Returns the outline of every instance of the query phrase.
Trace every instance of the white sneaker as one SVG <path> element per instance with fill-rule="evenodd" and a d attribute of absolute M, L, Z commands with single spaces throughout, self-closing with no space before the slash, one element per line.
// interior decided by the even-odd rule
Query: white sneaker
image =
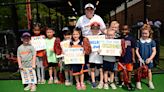
<path fill-rule="evenodd" d="M 109 87 L 107 83 L 104 84 L 104 89 L 107 89 L 105 90 L 109 89 Z"/>
<path fill-rule="evenodd" d="M 30 91 L 33 92 L 37 91 L 36 90 L 36 85 L 34 85 L 32 86 Z"/>
<path fill-rule="evenodd" d="M 97 87 L 98 89 L 102 89 L 103 87 L 103 83 L 99 83 Z"/>
<path fill-rule="evenodd" d="M 72 85 L 71 84 L 69 81 L 65 81 L 65 85 L 68 86 Z"/>
<path fill-rule="evenodd" d="M 116 85 L 113 83 L 110 84 L 110 85 L 112 89 L 117 89 Z"/>
<path fill-rule="evenodd" d="M 137 82 L 136 84 L 136 88 L 140 90 L 142 89 L 141 84 L 141 82 Z"/>
<path fill-rule="evenodd" d="M 31 86 L 29 85 L 27 85 L 24 89 L 24 91 L 26 91 L 30 90 Z"/>
<path fill-rule="evenodd" d="M 152 81 L 149 81 L 149 88 L 151 89 L 155 89 L 155 88 Z"/>

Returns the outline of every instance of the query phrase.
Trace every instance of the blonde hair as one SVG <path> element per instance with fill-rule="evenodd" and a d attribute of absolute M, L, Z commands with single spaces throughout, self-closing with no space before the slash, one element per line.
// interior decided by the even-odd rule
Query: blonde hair
<path fill-rule="evenodd" d="M 119 23 L 116 21 L 112 21 L 110 24 L 110 26 L 117 25 L 119 26 Z"/>
<path fill-rule="evenodd" d="M 152 38 L 153 36 L 153 31 L 150 25 L 148 24 L 144 24 L 141 29 L 141 32 L 145 31 L 143 30 L 148 30 L 149 32 L 149 38 Z"/>

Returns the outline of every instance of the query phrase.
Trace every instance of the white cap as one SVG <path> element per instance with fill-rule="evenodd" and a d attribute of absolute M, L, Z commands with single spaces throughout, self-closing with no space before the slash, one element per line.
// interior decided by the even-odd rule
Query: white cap
<path fill-rule="evenodd" d="M 94 5 L 90 3 L 89 3 L 85 5 L 85 9 L 90 7 L 91 8 L 95 9 Z"/>
<path fill-rule="evenodd" d="M 62 30 L 62 31 L 66 31 L 70 29 L 68 27 L 64 27 Z"/>

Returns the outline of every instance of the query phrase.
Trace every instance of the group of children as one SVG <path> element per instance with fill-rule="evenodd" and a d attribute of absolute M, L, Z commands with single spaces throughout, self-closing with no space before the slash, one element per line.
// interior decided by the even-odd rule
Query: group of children
<path fill-rule="evenodd" d="M 110 85 L 112 89 L 117 89 L 116 85 L 114 84 L 118 82 L 118 77 L 120 80 L 119 84 L 123 85 L 123 84 L 129 89 L 127 90 L 132 90 L 134 89 L 131 82 L 131 74 L 133 70 L 133 63 L 136 63 L 136 61 L 139 61 L 139 63 L 145 63 L 148 67 L 148 75 L 149 85 L 150 89 L 154 89 L 154 86 L 152 80 L 152 75 L 151 70 L 153 66 L 153 58 L 155 57 L 156 53 L 156 47 L 155 43 L 151 38 L 152 31 L 150 26 L 146 24 L 141 28 L 141 38 L 136 42 L 133 37 L 129 34 L 130 32 L 129 27 L 126 25 L 123 26 L 122 32 L 119 33 L 119 24 L 116 22 L 112 22 L 110 27 L 102 34 L 100 30 L 100 24 L 96 22 L 95 22 L 90 25 L 91 29 L 92 35 L 101 35 L 105 34 L 106 39 L 121 39 L 121 45 L 122 49 L 120 53 L 121 55 L 120 57 L 112 56 L 102 56 L 98 54 L 102 51 L 101 50 L 97 51 L 92 51 L 90 43 L 88 38 L 83 36 L 82 37 L 82 33 L 81 28 L 75 27 L 77 28 L 74 28 L 72 34 L 71 32 L 67 27 L 63 28 L 63 33 L 64 39 L 63 41 L 68 41 L 69 43 L 67 47 L 70 48 L 79 48 L 79 47 L 84 49 L 84 52 L 85 64 L 76 64 L 64 65 L 65 81 L 65 86 L 69 86 L 73 84 L 73 76 L 75 77 L 76 85 L 76 89 L 79 90 L 85 90 L 86 86 L 84 82 L 84 76 L 85 72 L 89 72 L 91 75 L 91 84 L 92 88 L 105 89 L 109 89 L 109 85 Z M 38 84 L 45 84 L 45 77 L 44 62 L 48 62 L 49 75 L 49 79 L 48 84 L 56 83 L 60 83 L 57 76 L 57 72 L 58 62 L 64 62 L 64 57 L 57 58 L 57 56 L 65 53 L 64 51 L 65 49 L 66 48 L 62 47 L 62 40 L 61 42 L 59 38 L 55 37 L 54 36 L 54 30 L 50 28 L 49 27 L 46 31 L 45 42 L 46 40 L 46 49 L 44 50 L 38 51 L 36 52 L 34 48 L 30 43 L 30 40 L 31 36 L 28 32 L 23 34 L 21 40 L 22 38 L 23 43 L 18 49 L 17 53 L 18 63 L 20 69 L 26 68 L 30 68 L 35 69 L 36 67 L 37 74 L 37 78 Z M 33 29 L 34 35 L 35 36 L 40 36 L 40 28 L 37 24 Z M 30 84 L 24 88 L 24 90 L 28 90 L 35 91 L 36 89 L 36 85 L 34 84 Z M 128 79 L 128 83 L 125 83 L 124 80 L 123 72 L 122 72 L 125 68 L 127 71 Z M 97 68 L 99 72 L 99 82 L 100 83 L 96 84 L 95 71 Z M 141 81 L 136 83 L 136 88 L 141 89 L 142 89 L 141 85 Z M 93 63 L 93 61 L 97 61 L 100 63 Z M 89 60 L 87 60 L 88 55 L 89 56 Z M 137 58 L 135 56 L 136 54 Z"/>

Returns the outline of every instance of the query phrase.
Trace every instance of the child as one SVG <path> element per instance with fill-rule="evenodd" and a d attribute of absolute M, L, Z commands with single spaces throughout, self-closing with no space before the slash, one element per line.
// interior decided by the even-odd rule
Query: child
<path fill-rule="evenodd" d="M 43 64 L 45 55 L 45 51 L 43 50 L 39 50 L 41 51 L 37 51 L 36 57 L 37 55 L 36 59 L 36 63 L 37 69 L 35 70 L 37 70 L 38 84 L 45 84 L 45 79 L 44 68 Z M 41 30 L 39 24 L 35 24 L 33 30 L 34 36 L 33 37 L 41 36 L 41 33 L 40 35 Z"/>
<path fill-rule="evenodd" d="M 70 44 L 65 44 L 67 45 L 63 44 L 62 43 L 62 42 L 66 42 L 65 41 L 69 43 L 70 43 L 71 37 L 71 33 L 72 35 L 71 29 L 70 31 L 68 27 L 65 27 L 62 29 L 63 33 L 64 39 L 61 43 L 61 45 L 63 53 L 64 53 L 64 48 L 69 48 Z M 65 79 L 65 85 L 68 86 L 72 85 L 72 81 L 73 83 L 72 78 L 73 80 L 72 76 L 71 65 L 64 65 Z M 64 61 L 64 58 L 61 60 Z"/>
<path fill-rule="evenodd" d="M 104 85 L 104 89 L 109 89 L 108 82 L 108 74 L 110 71 L 110 85 L 112 89 L 117 89 L 114 83 L 114 68 L 116 61 L 116 57 L 114 56 L 103 56 L 103 63 L 104 77 L 104 83 L 105 81 Z M 107 32 L 106 39 L 114 39 L 115 37 L 115 31 L 111 30 L 112 29 L 107 29 Z"/>
<path fill-rule="evenodd" d="M 126 68 L 128 72 L 128 76 L 129 82 L 128 80 L 128 85 L 126 85 L 129 91 L 130 90 L 135 90 L 132 88 L 134 88 L 131 83 L 131 73 L 133 69 L 133 64 L 135 61 L 135 41 L 133 37 L 129 34 L 130 32 L 128 25 L 124 25 L 123 27 L 122 34 L 122 39 L 124 39 L 125 43 L 125 48 L 126 52 L 125 50 L 125 55 L 120 58 L 120 61 L 123 66 L 126 67 Z M 123 82 L 123 76 L 122 72 L 123 68 L 119 65 L 118 66 L 118 70 L 121 71 L 120 75 L 121 81 L 121 85 L 119 86 L 122 86 Z"/>
<path fill-rule="evenodd" d="M 58 46 L 60 43 L 60 41 L 58 41 L 58 44 L 57 41 L 58 40 L 61 40 L 59 38 L 55 38 L 54 36 L 54 32 L 53 29 L 49 28 L 46 30 L 46 37 L 47 35 L 46 42 L 46 53 L 48 62 L 49 72 L 49 78 L 50 76 L 48 83 L 49 84 L 55 83 L 59 83 L 57 76 L 57 72 L 56 69 L 58 65 L 58 62 L 56 56 L 57 53 L 55 53 L 54 46 L 56 49 L 55 45 L 56 47 L 55 41 L 57 44 Z M 53 76 L 53 71 L 54 73 L 54 79 Z"/>
<path fill-rule="evenodd" d="M 82 38 L 82 33 L 80 28 L 76 28 L 73 30 L 72 41 L 70 43 L 71 47 L 83 47 L 84 49 L 84 54 L 89 55 L 91 51 L 91 47 L 88 39 L 83 37 Z M 86 64 L 73 64 L 72 66 L 73 74 L 75 77 L 76 82 L 76 86 L 77 90 L 85 90 L 86 88 L 85 84 L 84 83 L 84 72 L 87 72 L 87 69 Z"/>
<path fill-rule="evenodd" d="M 155 89 L 155 88 L 152 81 L 152 74 L 151 70 L 153 67 L 153 58 L 155 57 L 156 53 L 156 45 L 155 41 L 151 39 L 152 34 L 151 30 L 152 32 L 150 25 L 145 24 L 142 28 L 141 31 L 141 37 L 137 43 L 136 50 L 136 52 L 138 59 L 140 62 L 144 61 L 144 62 L 148 67 L 148 78 L 149 88 L 151 89 Z M 141 82 L 137 82 L 136 85 L 136 86 L 138 89 L 142 89 L 141 84 Z"/>
<path fill-rule="evenodd" d="M 23 70 L 23 68 L 30 68 L 35 69 L 36 52 L 35 52 L 34 48 L 30 43 L 30 39 L 31 35 L 30 34 L 26 32 L 25 34 L 24 32 L 21 38 L 21 39 L 23 42 L 23 44 L 18 47 L 17 54 L 18 65 L 20 70 Z M 29 84 L 23 89 L 26 91 L 31 89 L 31 91 L 36 91 L 36 85 L 34 84 Z"/>
<path fill-rule="evenodd" d="M 100 74 L 100 81 L 98 86 L 97 87 L 97 88 L 102 89 L 103 87 L 103 72 L 102 67 L 103 63 L 102 56 L 99 55 L 97 51 L 93 52 L 92 52 L 89 57 L 90 66 L 91 70 L 91 76 L 92 84 L 92 88 L 96 88 L 95 75 L 95 68 L 96 66 L 98 70 L 99 68 Z M 100 30 L 100 24 L 96 22 L 93 22 L 91 25 L 92 36 L 93 35 L 100 35 L 101 31 Z M 93 63 L 94 61 L 98 62 L 100 63 Z"/>

